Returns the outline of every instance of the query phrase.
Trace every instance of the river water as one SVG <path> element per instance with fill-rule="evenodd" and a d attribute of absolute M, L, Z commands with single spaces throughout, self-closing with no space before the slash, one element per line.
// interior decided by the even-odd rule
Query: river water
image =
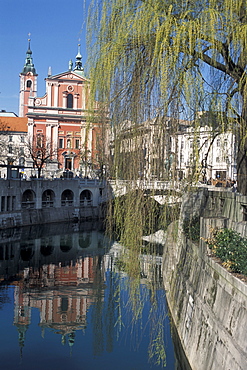
<path fill-rule="evenodd" d="M 123 258 L 123 247 L 115 241 L 107 238 L 99 224 L 86 223 L 82 224 L 57 224 L 0 231 L 0 321 L 1 335 L 0 340 L 1 370 L 74 369 L 140 370 L 151 369 L 185 369 L 177 349 L 178 345 L 175 333 L 171 337 L 171 328 L 162 281 L 161 256 L 158 251 L 151 254 L 144 248 L 143 254 L 131 262 L 131 269 Z"/>

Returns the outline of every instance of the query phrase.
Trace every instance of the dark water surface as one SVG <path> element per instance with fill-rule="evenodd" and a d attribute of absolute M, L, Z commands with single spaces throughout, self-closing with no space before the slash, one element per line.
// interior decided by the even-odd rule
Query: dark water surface
<path fill-rule="evenodd" d="M 128 275 L 121 256 L 122 247 L 117 243 L 107 238 L 97 225 L 84 223 L 83 225 L 64 224 L 16 229 L 2 231 L 0 235 L 0 330 L 1 334 L 0 345 L 0 370 L 17 369 L 31 370 L 46 369 L 102 369 L 113 370 L 140 369 L 184 369 L 175 355 L 175 347 L 172 340 L 164 290 L 162 286 L 161 256 L 142 255 L 139 261 L 140 273 Z"/>

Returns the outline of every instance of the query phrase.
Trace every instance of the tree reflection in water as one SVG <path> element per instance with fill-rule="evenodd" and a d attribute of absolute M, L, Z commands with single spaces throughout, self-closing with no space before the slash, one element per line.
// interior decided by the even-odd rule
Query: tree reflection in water
<path fill-rule="evenodd" d="M 54 231 L 51 227 L 40 235 L 40 231 L 24 230 L 26 238 L 22 233 L 3 238 L 0 244 L 1 259 L 0 270 L 0 275 L 2 286 L 14 285 L 14 326 L 18 331 L 20 348 L 23 364 L 28 361 L 35 342 L 27 334 L 31 332 L 34 325 L 32 321 L 31 310 L 35 308 L 39 310 L 39 326 L 42 332 L 42 339 L 51 341 L 48 346 L 54 346 L 52 336 L 45 336 L 45 330 L 60 336 L 62 345 L 68 345 L 70 349 L 74 348 L 71 363 L 73 367 L 73 357 L 82 355 L 76 352 L 75 345 L 82 342 L 81 333 L 92 339 L 91 347 L 94 358 L 101 358 L 105 352 L 113 354 L 119 345 L 131 356 L 144 348 L 148 348 L 148 356 L 150 363 L 159 367 L 165 367 L 167 360 L 166 356 L 168 346 L 173 355 L 173 348 L 171 343 L 169 321 L 162 281 L 161 264 L 161 256 L 153 252 L 153 247 L 146 246 L 145 253 L 141 253 L 137 249 L 130 252 L 117 243 L 108 240 L 104 234 L 96 230 L 78 230 L 70 229 L 66 226 Z M 45 357 L 40 362 L 44 365 Z M 142 351 L 139 356 L 145 356 Z M 16 337 L 11 340 L 16 342 Z"/>

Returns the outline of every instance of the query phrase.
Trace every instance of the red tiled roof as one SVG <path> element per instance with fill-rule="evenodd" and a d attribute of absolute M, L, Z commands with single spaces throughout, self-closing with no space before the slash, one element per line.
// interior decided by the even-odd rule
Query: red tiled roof
<path fill-rule="evenodd" d="M 21 132 L 27 132 L 28 128 L 27 129 L 27 124 L 28 120 L 27 117 L 0 117 L 0 132 L 2 131 Z"/>

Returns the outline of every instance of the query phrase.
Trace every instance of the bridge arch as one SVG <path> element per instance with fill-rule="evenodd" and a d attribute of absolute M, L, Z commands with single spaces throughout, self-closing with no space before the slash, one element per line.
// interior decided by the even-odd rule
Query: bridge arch
<path fill-rule="evenodd" d="M 72 236 L 73 235 L 63 235 L 62 237 L 61 235 L 60 242 L 60 250 L 65 253 L 69 252 L 71 249 L 73 245 Z"/>
<path fill-rule="evenodd" d="M 91 191 L 87 189 L 83 190 L 80 194 L 80 206 L 85 206 L 92 205 L 93 201 L 93 195 Z"/>
<path fill-rule="evenodd" d="M 83 232 L 85 233 L 81 233 L 79 237 L 79 244 L 80 248 L 85 249 L 90 247 L 92 240 L 92 234 L 88 232 Z"/>
<path fill-rule="evenodd" d="M 23 262 L 24 261 L 30 261 L 32 258 L 34 254 L 34 244 L 22 244 L 21 242 L 20 249 L 20 256 Z"/>
<path fill-rule="evenodd" d="M 21 208 L 35 208 L 36 195 L 34 191 L 30 189 L 26 189 L 22 195 Z"/>
<path fill-rule="evenodd" d="M 67 189 L 63 191 L 61 195 L 61 205 L 62 207 L 67 206 L 73 206 L 74 198 L 74 194 L 72 190 L 68 189 Z"/>
<path fill-rule="evenodd" d="M 53 190 L 49 189 L 45 190 L 42 194 L 42 208 L 49 207 L 54 207 L 55 194 Z"/>
<path fill-rule="evenodd" d="M 50 237 L 43 237 L 42 239 L 41 237 L 40 254 L 41 254 L 45 257 L 49 256 L 53 253 L 54 249 L 53 243 L 52 242 L 52 238 Z"/>

